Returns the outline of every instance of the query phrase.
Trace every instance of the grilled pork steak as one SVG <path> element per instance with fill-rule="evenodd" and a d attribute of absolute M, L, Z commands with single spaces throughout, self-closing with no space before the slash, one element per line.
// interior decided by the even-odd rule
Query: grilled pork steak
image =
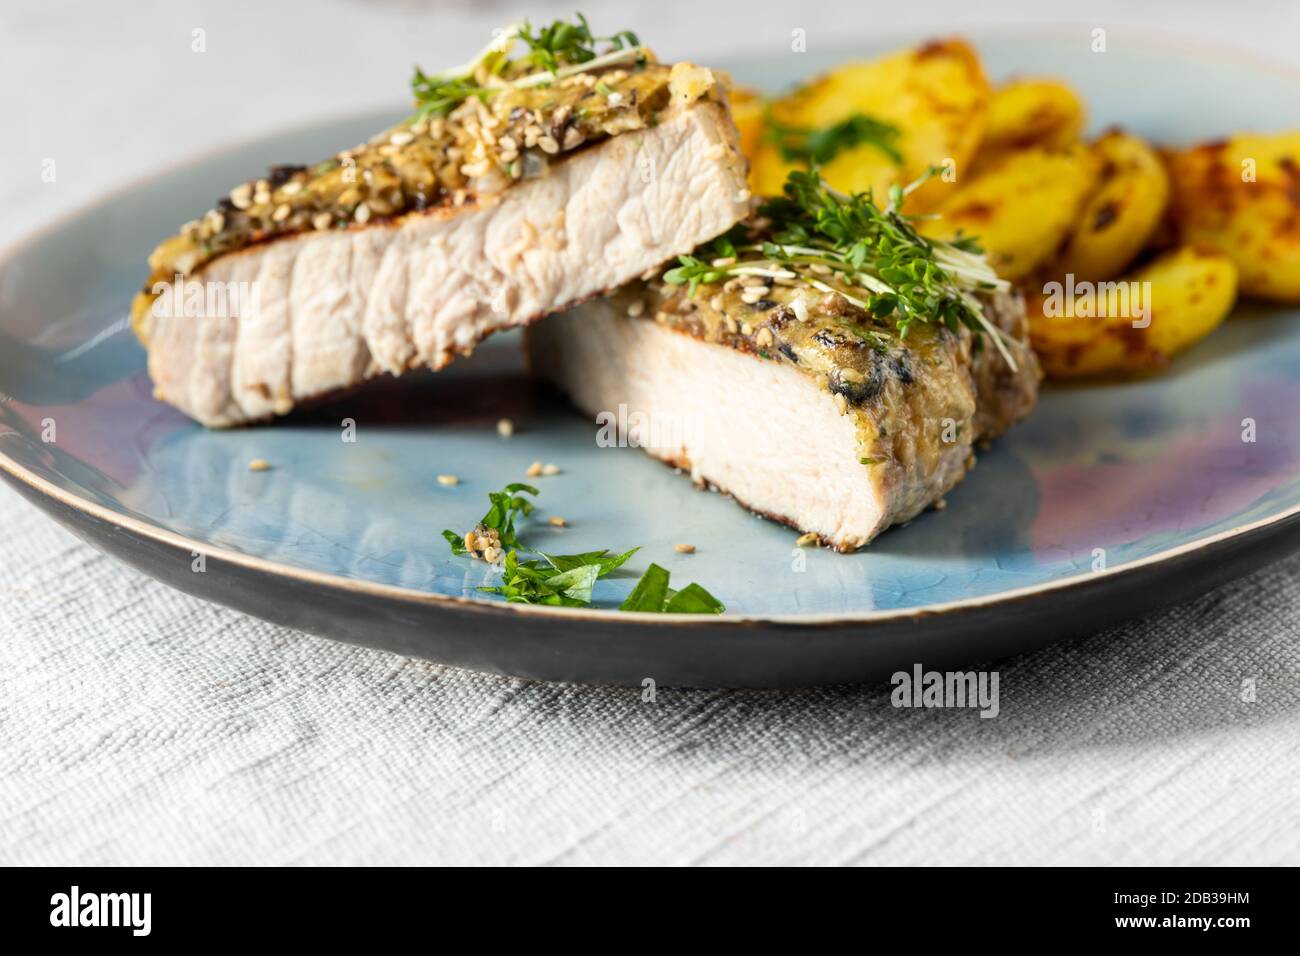
<path fill-rule="evenodd" d="M 285 413 L 304 400 L 418 366 L 440 368 L 495 330 L 520 325 L 620 285 L 729 228 L 747 213 L 745 169 L 722 91 L 709 71 L 682 63 L 671 67 L 645 60 L 611 71 L 577 73 L 544 87 L 509 88 L 485 102 L 472 96 L 451 114 L 396 128 L 315 168 L 281 168 L 266 179 L 238 187 L 215 209 L 160 246 L 150 261 L 154 274 L 132 310 L 158 396 L 209 427 L 238 425 Z M 187 308 L 195 285 L 203 306 Z"/>

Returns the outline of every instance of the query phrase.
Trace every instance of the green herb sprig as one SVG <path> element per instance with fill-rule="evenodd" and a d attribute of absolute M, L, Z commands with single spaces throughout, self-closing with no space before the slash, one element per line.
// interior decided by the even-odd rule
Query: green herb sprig
<path fill-rule="evenodd" d="M 530 516 L 536 505 L 520 492 L 536 497 L 540 493 L 536 488 L 522 483 L 511 483 L 501 491 L 488 493 L 491 506 L 478 525 L 496 531 L 505 552 L 502 567 L 503 578 L 501 585 L 478 588 L 483 592 L 501 595 L 509 602 L 569 607 L 590 607 L 594 583 L 621 567 L 640 549 L 636 548 L 617 554 L 605 550 L 566 555 L 551 554 L 526 547 L 519 539 L 515 527 L 515 518 Z M 676 613 L 722 613 L 726 606 L 694 582 L 678 592 L 668 589 L 668 572 L 652 563 L 619 610 Z M 445 529 L 442 533 L 455 556 L 469 555 L 463 536 Z M 539 559 L 521 559 L 520 552 L 536 554 Z"/>
<path fill-rule="evenodd" d="M 535 32 L 527 19 L 519 29 L 519 38 L 529 47 L 524 61 L 541 70 L 555 73 L 565 66 L 587 63 L 597 58 L 596 44 L 605 43 L 609 52 L 640 47 L 640 42 L 634 31 L 624 30 L 607 37 L 594 36 L 584 15 L 576 13 L 577 24 L 558 19 Z"/>
<path fill-rule="evenodd" d="M 503 29 L 475 58 L 463 65 L 428 75 L 416 66 L 411 82 L 415 112 L 406 122 L 413 123 L 433 117 L 444 117 L 471 96 L 485 101 L 504 90 L 543 86 L 576 73 L 644 60 L 645 53 L 635 33 L 625 29 L 605 38 L 593 35 L 585 17 L 578 13 L 576 23 L 558 19 L 548 25 L 536 29 L 526 20 Z M 517 57 L 511 56 L 521 42 L 527 49 Z"/>
<path fill-rule="evenodd" d="M 998 330 L 987 319 L 974 292 L 1007 290 L 1010 286 L 991 269 L 974 238 L 963 237 L 949 243 L 924 237 L 915 230 L 914 218 L 901 212 L 904 198 L 941 169 L 936 166 L 907 187 L 895 184 L 883 209 L 875 203 L 871 192 L 846 195 L 828 185 L 816 167 L 789 173 L 781 196 L 768 201 L 758 211 L 769 223 L 761 240 L 727 237 L 723 246 L 716 241 L 679 260 L 662 278 L 669 284 L 686 284 L 692 297 L 699 285 L 724 281 L 734 276 L 756 276 L 799 283 L 826 293 L 835 293 L 878 319 L 891 319 L 903 339 L 914 323 L 939 323 L 954 331 L 962 325 L 990 336 L 1012 370 L 1017 367 Z M 806 268 L 817 265 L 837 281 L 834 286 Z M 732 252 L 717 257 L 724 248 Z"/>
<path fill-rule="evenodd" d="M 823 166 L 844 150 L 866 145 L 872 145 L 896 163 L 902 164 L 903 158 L 895 143 L 901 133 L 897 127 L 859 112 L 842 121 L 819 128 L 802 127 L 786 124 L 776 119 L 769 110 L 765 117 L 764 138 L 777 147 L 783 159 L 812 166 Z"/>

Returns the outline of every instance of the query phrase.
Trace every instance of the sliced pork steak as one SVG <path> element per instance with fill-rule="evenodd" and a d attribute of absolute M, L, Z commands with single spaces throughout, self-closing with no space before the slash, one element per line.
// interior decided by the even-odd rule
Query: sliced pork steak
<path fill-rule="evenodd" d="M 695 482 L 728 493 L 751 510 L 815 535 L 840 552 L 858 549 L 890 525 L 907 521 L 943 498 L 973 463 L 972 443 L 995 436 L 1033 407 L 1041 375 L 1025 339 L 1023 301 L 1005 292 L 986 299 L 985 315 L 1001 329 L 1015 368 L 993 347 L 974 349 L 971 331 L 927 324 L 913 327 L 905 340 L 892 336 L 864 347 L 850 332 L 842 301 L 830 294 L 792 309 L 775 301 L 742 302 L 738 296 L 695 297 L 640 283 L 631 289 L 541 322 L 528 330 L 531 367 L 560 386 L 581 410 L 621 429 L 627 442 L 690 473 Z"/>
<path fill-rule="evenodd" d="M 476 131 L 495 121 L 494 148 L 507 150 L 501 167 L 486 160 L 459 167 L 482 176 L 455 190 L 434 181 L 424 202 L 419 179 L 449 141 L 447 131 L 414 160 L 414 172 L 399 163 L 413 145 L 403 129 L 362 149 L 391 150 L 363 167 L 361 181 L 372 180 L 369 202 L 346 194 L 345 219 L 335 206 L 299 208 L 318 181 L 338 178 L 338 165 L 291 171 L 285 181 L 264 180 L 232 191 L 232 198 L 154 253 L 151 286 L 137 298 L 134 317 L 158 396 L 209 427 L 238 425 L 286 413 L 301 401 L 421 366 L 441 368 L 495 330 L 521 325 L 627 282 L 734 225 L 748 210 L 744 163 L 722 91 L 709 71 L 681 64 L 671 68 L 652 63 L 608 77 L 623 100 L 595 127 L 589 112 L 578 126 L 572 108 L 550 106 L 546 115 L 501 97 L 489 110 L 471 97 L 460 125 Z M 231 220 L 244 222 L 248 208 L 268 210 L 264 222 L 222 251 Z M 373 176 L 393 167 L 405 178 L 390 192 L 373 186 Z M 586 102 L 596 85 L 577 76 L 574 102 Z M 205 297 L 199 308 L 183 307 L 194 283 Z M 369 154 L 354 151 L 352 173 Z M 518 143 L 506 132 L 521 124 Z M 302 228 L 278 230 L 281 220 Z"/>

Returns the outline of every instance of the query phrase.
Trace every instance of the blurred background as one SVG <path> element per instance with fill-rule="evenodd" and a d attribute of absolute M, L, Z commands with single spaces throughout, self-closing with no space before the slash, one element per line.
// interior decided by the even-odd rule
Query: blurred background
<path fill-rule="evenodd" d="M 1105 28 L 1114 43 L 1128 33 L 1223 49 L 1299 66 L 1300 4 L 1293 0 L 1143 2 L 1099 0 L 1083 3 L 930 0 L 911 4 L 842 0 L 708 0 L 567 0 L 563 3 L 474 0 L 280 0 L 5 0 L 0 6 L 0 144 L 0 246 L 120 184 L 225 144 L 297 123 L 377 108 L 402 109 L 413 63 L 436 69 L 462 61 L 489 39 L 491 28 L 525 17 L 544 21 L 582 9 L 599 32 L 633 28 L 665 58 L 691 58 L 717 65 L 736 55 L 787 55 L 793 29 L 805 30 L 809 51 L 840 49 L 851 54 L 855 40 L 910 42 L 941 33 L 1023 35 L 1029 44 L 1036 33 Z M 56 161 L 58 189 L 41 181 L 43 162 Z"/>

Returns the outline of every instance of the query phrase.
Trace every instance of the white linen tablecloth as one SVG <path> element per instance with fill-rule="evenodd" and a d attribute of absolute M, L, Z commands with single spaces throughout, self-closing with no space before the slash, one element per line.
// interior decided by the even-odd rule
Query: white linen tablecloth
<path fill-rule="evenodd" d="M 2 487 L 0 494 L 0 864 L 646 863 L 1300 863 L 1300 556 L 1147 621 L 1000 664 L 1001 716 L 984 721 L 973 711 L 895 710 L 887 686 L 781 693 L 660 690 L 650 703 L 638 691 L 538 684 L 468 673 L 298 634 L 177 593 L 95 552 Z M 0 8 L 0 94 L 10 135 L 0 157 L 0 243 L 116 184 L 234 136 L 254 135 L 332 100 L 342 111 L 391 103 L 410 62 L 439 63 L 478 43 L 488 23 L 571 12 L 568 5 L 369 3 L 334 1 L 309 17 L 285 3 L 13 3 Z M 845 10 L 853 10 L 852 30 L 920 35 L 1054 20 L 1039 4 L 780 4 L 759 0 L 736 7 L 707 3 L 665 16 L 662 3 L 588 3 L 601 22 L 655 28 L 661 49 L 705 58 L 749 44 L 779 45 L 795 25 L 843 45 Z M 1258 3 L 1250 17 L 1208 2 L 1145 5 L 1093 3 L 1088 21 L 1217 40 L 1294 59 L 1295 5 Z M 225 71 L 241 58 L 270 62 L 297 81 L 258 89 L 264 70 Z M 195 27 L 206 33 L 211 67 L 196 73 L 188 46 Z M 58 158 L 58 183 L 40 186 L 41 160 Z"/>

